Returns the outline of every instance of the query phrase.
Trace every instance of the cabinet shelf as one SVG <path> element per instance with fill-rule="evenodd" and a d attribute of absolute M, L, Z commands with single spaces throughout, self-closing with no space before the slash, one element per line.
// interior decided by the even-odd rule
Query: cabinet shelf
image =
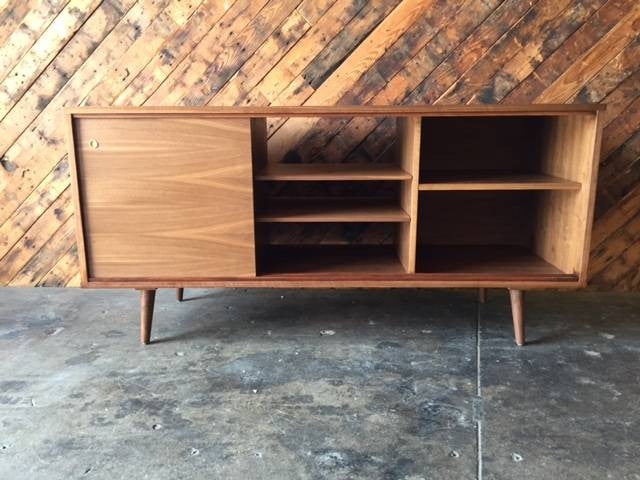
<path fill-rule="evenodd" d="M 411 275 L 415 280 L 430 281 L 464 281 L 475 280 L 498 281 L 538 281 L 571 282 L 577 281 L 577 275 L 564 273 L 536 255 L 525 247 L 506 245 L 469 245 L 460 246 L 424 245 L 417 260 L 416 273 Z M 328 277 L 362 275 L 377 275 L 387 278 L 404 278 L 408 275 L 398 258 L 395 245 L 301 245 L 269 245 L 264 247 L 264 259 L 259 273 L 259 277 L 280 276 L 290 278 Z"/>
<path fill-rule="evenodd" d="M 269 200 L 268 207 L 256 214 L 256 221 L 263 223 L 321 222 L 410 222 L 410 216 L 391 200 L 367 199 L 344 199 L 334 198 L 294 199 L 288 198 L 280 200 Z"/>
<path fill-rule="evenodd" d="M 257 173 L 256 180 L 263 181 L 337 181 L 380 180 L 409 180 L 413 177 L 397 165 L 391 164 L 351 164 L 347 163 L 297 164 L 275 163 L 266 165 L 263 170 Z"/>
<path fill-rule="evenodd" d="M 507 277 L 511 279 L 531 280 L 538 279 L 561 281 L 565 280 L 569 281 L 576 280 L 576 276 L 563 272 L 534 253 L 528 248 L 520 246 L 508 245 L 422 245 L 419 250 L 416 269 L 417 273 L 431 274 L 457 278 L 472 277 Z"/>
<path fill-rule="evenodd" d="M 355 245 L 270 245 L 265 247 L 265 259 L 260 275 L 299 275 L 304 276 L 308 275 L 367 274 L 402 275 L 405 271 L 397 256 L 396 247 L 392 245 Z"/>
<path fill-rule="evenodd" d="M 513 190 L 559 190 L 578 191 L 581 187 L 580 183 L 553 176 L 535 173 L 520 173 L 493 171 L 428 171 L 423 172 L 419 190 L 424 191 L 450 191 Z"/>

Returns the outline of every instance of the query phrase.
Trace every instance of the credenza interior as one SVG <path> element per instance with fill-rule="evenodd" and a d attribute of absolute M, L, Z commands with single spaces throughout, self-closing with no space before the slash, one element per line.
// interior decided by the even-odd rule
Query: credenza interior
<path fill-rule="evenodd" d="M 100 288 L 134 288 L 142 291 L 141 332 L 143 343 L 149 343 L 155 290 L 161 288 L 183 289 L 189 287 L 286 287 L 341 288 L 372 287 L 462 287 L 510 289 L 517 344 L 525 343 L 522 307 L 523 290 L 541 288 L 575 288 L 585 286 L 601 131 L 599 105 L 472 106 L 337 107 L 75 108 L 66 111 L 82 286 Z M 335 141 L 306 158 L 297 149 L 301 128 L 336 120 L 353 127 L 386 121 L 396 133 L 377 158 L 341 158 Z"/>

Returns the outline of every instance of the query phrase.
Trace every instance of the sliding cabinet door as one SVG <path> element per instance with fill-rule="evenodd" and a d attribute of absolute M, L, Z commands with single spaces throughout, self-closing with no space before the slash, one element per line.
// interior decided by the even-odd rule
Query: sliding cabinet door
<path fill-rule="evenodd" d="M 107 280 L 160 279 L 173 280 L 255 275 L 255 265 L 250 128 L 249 119 L 225 119 L 201 117 L 130 115 L 112 116 L 87 114 L 71 118 L 77 182 L 77 204 L 82 216 L 80 246 L 84 248 L 84 281 L 90 283 L 92 279 Z"/>

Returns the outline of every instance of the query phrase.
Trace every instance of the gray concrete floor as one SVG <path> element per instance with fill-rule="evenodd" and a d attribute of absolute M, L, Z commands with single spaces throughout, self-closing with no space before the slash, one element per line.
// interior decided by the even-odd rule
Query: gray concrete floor
<path fill-rule="evenodd" d="M 526 297 L 527 347 L 514 346 L 506 293 L 492 290 L 486 305 L 476 305 L 474 291 L 400 291 L 186 290 L 186 303 L 176 303 L 173 290 L 159 291 L 151 346 L 138 345 L 138 292 L 40 289 L 0 289 L 0 479 L 9 479 L 355 479 L 640 479 L 640 296 L 586 293 L 531 293 Z"/>

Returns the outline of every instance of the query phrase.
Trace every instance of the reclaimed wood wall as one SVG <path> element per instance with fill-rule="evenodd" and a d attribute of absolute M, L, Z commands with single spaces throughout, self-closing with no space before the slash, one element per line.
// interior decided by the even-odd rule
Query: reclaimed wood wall
<path fill-rule="evenodd" d="M 607 104 L 590 273 L 591 284 L 601 289 L 640 290 L 640 2 L 636 0 L 374 0 L 0 0 L 0 285 L 75 285 L 79 283 L 62 107 L 76 105 L 223 105 L 378 104 L 600 102 Z M 370 118 L 326 124 L 302 121 L 270 123 L 271 149 L 277 152 L 283 136 L 295 134 L 304 150 L 327 145 L 331 155 L 364 155 L 372 159 L 383 152 L 388 142 L 388 125 Z"/>

